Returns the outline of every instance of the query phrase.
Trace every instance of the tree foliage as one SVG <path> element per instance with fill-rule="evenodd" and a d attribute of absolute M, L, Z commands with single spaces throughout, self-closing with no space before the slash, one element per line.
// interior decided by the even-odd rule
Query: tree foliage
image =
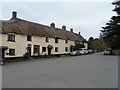
<path fill-rule="evenodd" d="M 120 0 L 114 2 L 111 4 L 115 5 L 115 9 L 112 11 L 114 11 L 119 15 L 115 16 L 112 16 L 111 20 L 107 23 L 106 22 L 106 26 L 101 28 L 103 28 L 103 30 L 101 30 L 102 34 L 102 36 L 105 42 L 107 42 L 112 49 L 120 49 Z"/>
<path fill-rule="evenodd" d="M 73 50 L 78 50 L 80 48 L 84 48 L 85 46 L 85 45 L 80 43 L 76 43 L 74 47 L 73 45 Z"/>
<path fill-rule="evenodd" d="M 99 39 L 95 39 L 92 37 L 90 37 L 88 41 L 88 45 L 89 49 L 100 51 L 103 51 L 106 47 L 107 49 L 107 46 L 103 41 Z"/>

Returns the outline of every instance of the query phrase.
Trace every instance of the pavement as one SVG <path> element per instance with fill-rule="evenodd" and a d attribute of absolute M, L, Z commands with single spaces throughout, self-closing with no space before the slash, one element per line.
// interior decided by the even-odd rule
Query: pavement
<path fill-rule="evenodd" d="M 116 56 L 110 56 L 108 55 L 104 56 L 103 53 L 96 53 L 94 54 L 85 55 L 79 56 L 71 56 L 54 58 L 36 59 L 28 61 L 12 63 L 9 63 L 3 66 L 2 69 L 2 87 L 5 88 L 117 88 L 118 86 L 118 57 Z"/>

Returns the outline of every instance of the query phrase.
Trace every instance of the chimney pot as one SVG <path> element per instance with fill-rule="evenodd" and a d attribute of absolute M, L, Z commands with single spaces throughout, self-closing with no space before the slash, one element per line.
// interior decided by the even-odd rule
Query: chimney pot
<path fill-rule="evenodd" d="M 70 31 L 73 32 L 73 28 L 71 28 Z"/>
<path fill-rule="evenodd" d="M 79 36 L 81 34 L 79 31 Z"/>
<path fill-rule="evenodd" d="M 62 27 L 63 30 L 66 30 L 66 26 L 64 24 Z"/>
<path fill-rule="evenodd" d="M 54 27 L 55 29 L 55 24 L 53 23 L 51 23 L 51 27 Z"/>
<path fill-rule="evenodd" d="M 12 19 L 16 19 L 17 17 L 17 12 L 13 11 L 12 14 Z"/>

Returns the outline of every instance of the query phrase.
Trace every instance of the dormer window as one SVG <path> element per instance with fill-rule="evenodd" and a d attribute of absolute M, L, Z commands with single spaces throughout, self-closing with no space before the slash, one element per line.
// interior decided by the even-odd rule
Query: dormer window
<path fill-rule="evenodd" d="M 68 42 L 68 40 L 65 40 L 66 45 Z"/>
<path fill-rule="evenodd" d="M 59 38 L 57 36 L 55 39 L 55 43 L 58 43 Z"/>
<path fill-rule="evenodd" d="M 32 41 L 32 36 L 31 35 L 27 35 L 27 41 Z"/>
<path fill-rule="evenodd" d="M 47 36 L 45 40 L 47 42 L 49 42 L 49 38 Z"/>
<path fill-rule="evenodd" d="M 15 42 L 15 35 L 8 34 L 8 40 L 6 41 L 10 41 Z"/>

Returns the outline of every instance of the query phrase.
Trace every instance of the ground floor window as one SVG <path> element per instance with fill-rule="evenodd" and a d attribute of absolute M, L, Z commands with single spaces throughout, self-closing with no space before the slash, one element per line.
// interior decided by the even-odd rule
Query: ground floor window
<path fill-rule="evenodd" d="M 34 45 L 34 54 L 39 54 L 39 47 L 41 46 L 37 45 Z"/>
<path fill-rule="evenodd" d="M 58 52 L 58 47 L 55 47 L 55 52 Z"/>
<path fill-rule="evenodd" d="M 65 52 L 68 52 L 68 47 L 65 47 Z"/>
<path fill-rule="evenodd" d="M 9 49 L 9 55 L 15 55 L 15 49 Z"/>
<path fill-rule="evenodd" d="M 46 52 L 46 47 L 42 47 L 42 51 L 45 52 Z"/>

